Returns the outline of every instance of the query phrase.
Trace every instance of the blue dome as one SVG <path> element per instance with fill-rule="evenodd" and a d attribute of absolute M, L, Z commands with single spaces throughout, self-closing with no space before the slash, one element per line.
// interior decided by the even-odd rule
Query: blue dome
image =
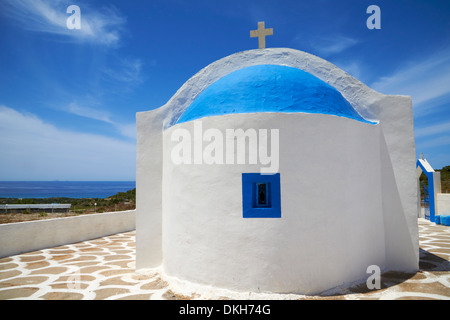
<path fill-rule="evenodd" d="M 182 114 L 176 123 L 181 123 L 210 116 L 239 113 L 273 112 L 292 113 L 298 112 L 335 115 L 352 119 L 367 123 L 371 123 L 360 116 L 347 100 L 334 88 L 311 74 L 296 68 L 277 65 L 256 65 L 235 71 L 223 77 L 212 84 L 202 92 L 198 96 Z"/>

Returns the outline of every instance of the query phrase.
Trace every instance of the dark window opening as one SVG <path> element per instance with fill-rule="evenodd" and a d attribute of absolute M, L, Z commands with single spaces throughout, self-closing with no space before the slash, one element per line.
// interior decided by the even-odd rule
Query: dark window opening
<path fill-rule="evenodd" d="M 258 189 L 257 196 L 257 204 L 260 206 L 266 205 L 267 203 L 267 184 L 265 183 L 258 183 L 257 186 L 258 186 L 257 191 Z"/>
<path fill-rule="evenodd" d="M 270 208 L 271 206 L 271 200 L 270 183 L 266 182 L 256 182 L 255 185 L 253 205 L 256 208 Z"/>

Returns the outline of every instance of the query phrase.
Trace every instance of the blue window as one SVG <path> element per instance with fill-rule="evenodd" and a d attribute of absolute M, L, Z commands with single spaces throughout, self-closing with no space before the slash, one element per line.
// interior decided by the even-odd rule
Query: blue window
<path fill-rule="evenodd" d="M 280 181 L 280 175 L 279 173 L 271 175 L 264 175 L 257 173 L 242 173 L 242 187 L 243 209 L 243 218 L 281 218 Z"/>

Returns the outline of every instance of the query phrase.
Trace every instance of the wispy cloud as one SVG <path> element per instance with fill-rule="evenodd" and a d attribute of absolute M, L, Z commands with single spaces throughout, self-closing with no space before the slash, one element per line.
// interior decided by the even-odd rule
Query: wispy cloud
<path fill-rule="evenodd" d="M 335 54 L 340 53 L 344 51 L 357 44 L 358 42 L 356 39 L 345 36 L 340 35 L 332 37 L 320 38 L 310 44 L 322 55 L 327 56 L 331 54 Z"/>
<path fill-rule="evenodd" d="M 99 135 L 74 132 L 63 130 L 45 122 L 33 114 L 26 114 L 5 106 L 0 106 L 0 144 L 2 148 L 2 155 L 0 159 L 0 178 L 6 180 L 26 179 L 31 180 L 67 179 L 80 180 L 132 180 L 135 176 L 135 153 L 136 147 L 135 143 L 127 142 Z"/>
<path fill-rule="evenodd" d="M 116 127 L 123 136 L 133 139 L 136 139 L 137 133 L 136 123 L 132 123 L 128 124 L 116 124 Z"/>
<path fill-rule="evenodd" d="M 432 148 L 440 147 L 441 148 L 444 146 L 450 146 L 450 134 L 439 136 L 438 136 L 428 139 L 425 141 L 420 141 L 416 142 L 416 150 L 428 150 Z M 445 160 L 447 164 L 445 165 L 448 165 L 448 154 L 446 154 L 446 158 Z"/>
<path fill-rule="evenodd" d="M 61 0 L 3 0 L 1 8 L 4 15 L 16 21 L 20 26 L 29 31 L 42 32 L 65 36 L 70 39 L 78 41 L 86 41 L 92 43 L 110 46 L 118 44 L 126 19 L 122 16 L 114 9 L 110 7 L 106 8 L 102 8 L 101 12 L 94 9 L 85 3 L 75 3 L 81 8 L 81 29 L 68 29 L 66 22 L 70 15 L 66 12 L 68 5 L 67 1 Z"/>
<path fill-rule="evenodd" d="M 295 36 L 292 42 L 295 45 L 303 47 L 310 47 L 312 51 L 320 56 L 326 57 L 343 52 L 348 49 L 359 43 L 359 40 L 346 36 L 337 34 L 334 35 L 315 37 L 312 39 L 305 39 L 305 35 L 299 35 Z"/>
<path fill-rule="evenodd" d="M 436 164 L 447 165 L 448 161 L 448 154 L 442 151 L 449 148 L 450 144 L 450 121 L 448 109 L 450 102 L 450 48 L 449 48 L 428 56 L 421 60 L 411 61 L 387 77 L 383 77 L 371 85 L 372 88 L 382 93 L 389 94 L 399 94 L 412 96 L 415 119 L 415 129 L 416 149 L 418 153 L 422 151 L 425 155 L 430 154 Z M 438 116 L 439 120 L 435 121 Z"/>
<path fill-rule="evenodd" d="M 438 123 L 434 123 L 423 127 L 415 128 L 416 150 L 418 150 L 426 152 L 433 148 L 437 149 L 437 152 L 442 151 L 449 148 L 450 144 L 450 121 L 446 121 Z M 442 163 L 448 162 L 448 155 L 446 155 L 446 159 Z M 436 151 L 432 152 L 435 153 Z"/>
<path fill-rule="evenodd" d="M 432 100 L 443 96 L 450 93 L 450 49 L 446 49 L 436 54 L 434 54 L 422 60 L 408 63 L 407 65 L 393 73 L 392 75 L 380 78 L 379 80 L 372 84 L 372 88 L 382 93 L 389 94 L 400 94 L 412 96 L 414 106 L 417 108 L 422 108 L 428 105 Z"/>
<path fill-rule="evenodd" d="M 311 53 L 327 59 L 331 62 L 357 79 L 364 80 L 360 78 L 364 75 L 363 68 L 363 64 L 355 60 L 349 60 L 345 54 L 341 54 L 361 42 L 359 39 L 339 34 L 327 35 L 317 35 L 311 36 L 303 33 L 295 36 L 291 43 L 293 47 L 305 48 Z"/>
<path fill-rule="evenodd" d="M 99 121 L 107 123 L 111 125 L 123 136 L 127 138 L 136 139 L 136 123 L 122 123 L 115 121 L 111 119 L 112 116 L 110 112 L 101 109 L 83 106 L 75 102 L 73 102 L 68 105 L 62 109 L 63 111 L 82 117 Z"/>
<path fill-rule="evenodd" d="M 75 115 L 83 117 L 110 123 L 112 124 L 113 122 L 110 118 L 110 113 L 104 110 L 100 110 L 83 106 L 81 106 L 75 102 L 73 102 L 69 104 L 65 110 L 66 111 Z"/>
<path fill-rule="evenodd" d="M 446 122 L 439 123 L 430 125 L 430 126 L 419 128 L 415 130 L 415 137 L 418 138 L 426 137 L 434 135 L 440 135 L 445 134 L 450 135 L 450 121 L 446 121 Z"/>
<path fill-rule="evenodd" d="M 114 68 L 110 67 L 102 69 L 102 72 L 107 76 L 108 80 L 122 85 L 134 85 L 138 84 L 142 82 L 142 71 L 143 63 L 141 59 L 125 58 L 121 58 L 115 66 Z"/>

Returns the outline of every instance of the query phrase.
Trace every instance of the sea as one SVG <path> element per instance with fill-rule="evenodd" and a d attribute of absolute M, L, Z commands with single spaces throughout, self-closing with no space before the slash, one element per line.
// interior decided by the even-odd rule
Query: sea
<path fill-rule="evenodd" d="M 134 189 L 136 185 L 135 181 L 0 181 L 0 198 L 49 198 L 56 197 L 79 198 L 106 198 L 116 194 L 119 192 L 125 192 Z"/>

